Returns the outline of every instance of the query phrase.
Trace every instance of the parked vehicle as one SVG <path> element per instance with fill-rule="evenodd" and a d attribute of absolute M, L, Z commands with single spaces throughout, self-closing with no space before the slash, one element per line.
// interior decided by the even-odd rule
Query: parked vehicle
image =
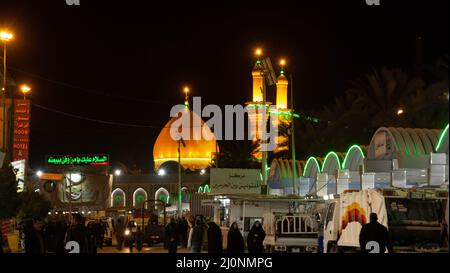
<path fill-rule="evenodd" d="M 413 190 L 394 188 L 387 189 L 370 189 L 358 191 L 348 191 L 329 200 L 323 224 L 324 228 L 324 252 L 359 251 L 359 234 L 363 225 L 368 222 L 370 213 L 377 213 L 379 222 L 388 228 L 394 251 L 403 252 L 436 252 L 448 249 L 448 243 L 444 243 L 447 231 L 445 227 L 445 210 L 448 200 L 448 189 L 423 189 Z"/>

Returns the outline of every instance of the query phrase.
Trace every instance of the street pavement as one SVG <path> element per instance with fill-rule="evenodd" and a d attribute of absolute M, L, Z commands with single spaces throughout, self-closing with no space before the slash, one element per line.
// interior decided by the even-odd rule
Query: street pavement
<path fill-rule="evenodd" d="M 118 250 L 115 246 L 110 246 L 106 247 L 103 247 L 103 249 L 97 249 L 97 253 L 130 253 L 130 249 L 127 247 L 123 247 L 122 250 Z M 153 246 L 151 247 L 145 246 L 140 253 L 168 253 L 168 250 L 164 249 L 164 247 L 162 246 Z M 177 252 L 180 253 L 190 253 L 190 249 L 184 248 L 179 247 Z M 135 253 L 139 253 L 136 248 L 133 248 L 133 252 L 131 254 Z"/>

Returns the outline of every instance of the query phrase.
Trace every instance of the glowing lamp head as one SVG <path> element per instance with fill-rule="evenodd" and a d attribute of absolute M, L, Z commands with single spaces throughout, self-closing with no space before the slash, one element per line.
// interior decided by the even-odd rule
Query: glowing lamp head
<path fill-rule="evenodd" d="M 401 108 L 400 107 L 397 111 L 397 115 L 401 115 L 404 114 L 404 110 Z"/>
<path fill-rule="evenodd" d="M 186 86 L 183 88 L 183 92 L 185 93 L 189 93 L 190 89 L 190 88 Z"/>
<path fill-rule="evenodd" d="M 26 94 L 30 92 L 31 90 L 31 88 L 27 85 L 23 84 L 25 85 L 21 85 L 20 88 L 21 92 L 24 94 Z"/>
<path fill-rule="evenodd" d="M 10 41 L 13 37 L 13 34 L 6 31 L 1 31 L 0 34 L 0 40 L 6 42 Z"/>
<path fill-rule="evenodd" d="M 205 168 L 204 170 L 203 168 L 200 172 L 201 175 L 204 175 L 206 172 Z"/>
<path fill-rule="evenodd" d="M 115 170 L 114 174 L 117 176 L 119 176 L 123 173 L 122 172 L 120 169 L 116 169 L 118 170 Z"/>
<path fill-rule="evenodd" d="M 40 171 L 40 170 L 36 172 L 36 174 L 39 178 L 40 177 L 43 175 L 43 171 Z"/>
<path fill-rule="evenodd" d="M 164 169 L 159 169 L 158 172 L 159 177 L 160 176 L 164 176 L 166 173 Z"/>
<path fill-rule="evenodd" d="M 281 59 L 279 63 L 282 68 L 286 65 L 286 60 L 285 59 Z"/>
<path fill-rule="evenodd" d="M 262 49 L 261 48 L 257 48 L 257 50 L 256 48 L 254 54 L 255 52 L 255 56 L 257 56 L 259 58 L 262 54 Z"/>

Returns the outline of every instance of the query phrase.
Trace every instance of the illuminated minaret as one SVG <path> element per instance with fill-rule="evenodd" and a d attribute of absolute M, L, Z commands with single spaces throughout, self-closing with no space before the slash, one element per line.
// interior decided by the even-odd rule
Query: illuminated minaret
<path fill-rule="evenodd" d="M 252 101 L 247 103 L 249 110 L 249 117 L 251 129 L 250 132 L 253 142 L 259 144 L 261 143 L 262 135 L 263 114 L 262 110 L 264 109 L 263 101 L 264 101 L 263 95 L 264 81 L 263 70 L 260 58 L 262 51 L 261 49 L 256 49 L 255 54 L 257 57 L 257 61 L 256 61 L 252 71 L 253 89 L 253 96 Z M 252 155 L 259 160 L 261 160 L 262 156 L 259 145 L 257 151 Z M 266 113 L 265 122 L 267 122 L 268 117 L 270 113 Z M 266 101 L 266 106 L 271 104 Z"/>
<path fill-rule="evenodd" d="M 276 125 L 286 128 L 290 125 L 290 115 L 291 111 L 288 107 L 288 80 L 284 74 L 284 67 L 286 62 L 283 58 L 280 62 L 281 69 L 279 77 L 277 78 L 276 89 L 276 106 L 278 115 L 277 116 L 278 118 L 273 122 L 278 124 Z M 274 152 L 278 152 L 288 150 L 288 137 L 280 135 L 281 130 L 279 130 L 279 134 L 276 140 L 277 146 Z"/>

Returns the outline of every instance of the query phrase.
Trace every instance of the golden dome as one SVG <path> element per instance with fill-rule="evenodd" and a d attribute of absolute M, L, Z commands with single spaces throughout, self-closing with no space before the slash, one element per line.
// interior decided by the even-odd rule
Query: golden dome
<path fill-rule="evenodd" d="M 190 114 L 190 139 L 184 140 L 186 147 L 181 146 L 180 157 L 181 165 L 186 169 L 190 169 L 195 170 L 207 168 L 212 161 L 213 155 L 216 151 L 216 140 L 214 135 L 208 126 L 203 126 L 206 123 L 195 113 L 186 109 Z M 179 119 L 179 116 L 172 118 L 161 131 L 153 147 L 153 156 L 155 165 L 155 169 L 159 169 L 162 164 L 169 161 L 173 161 L 178 162 L 178 142 L 171 137 L 170 133 L 170 129 L 173 123 Z M 194 116 L 199 118 L 202 127 L 201 130 L 194 130 L 193 123 Z M 198 138 L 200 140 L 194 140 L 194 133 Z M 179 132 L 181 132 L 181 128 L 179 128 Z M 203 136 L 201 133 L 203 130 Z"/>

